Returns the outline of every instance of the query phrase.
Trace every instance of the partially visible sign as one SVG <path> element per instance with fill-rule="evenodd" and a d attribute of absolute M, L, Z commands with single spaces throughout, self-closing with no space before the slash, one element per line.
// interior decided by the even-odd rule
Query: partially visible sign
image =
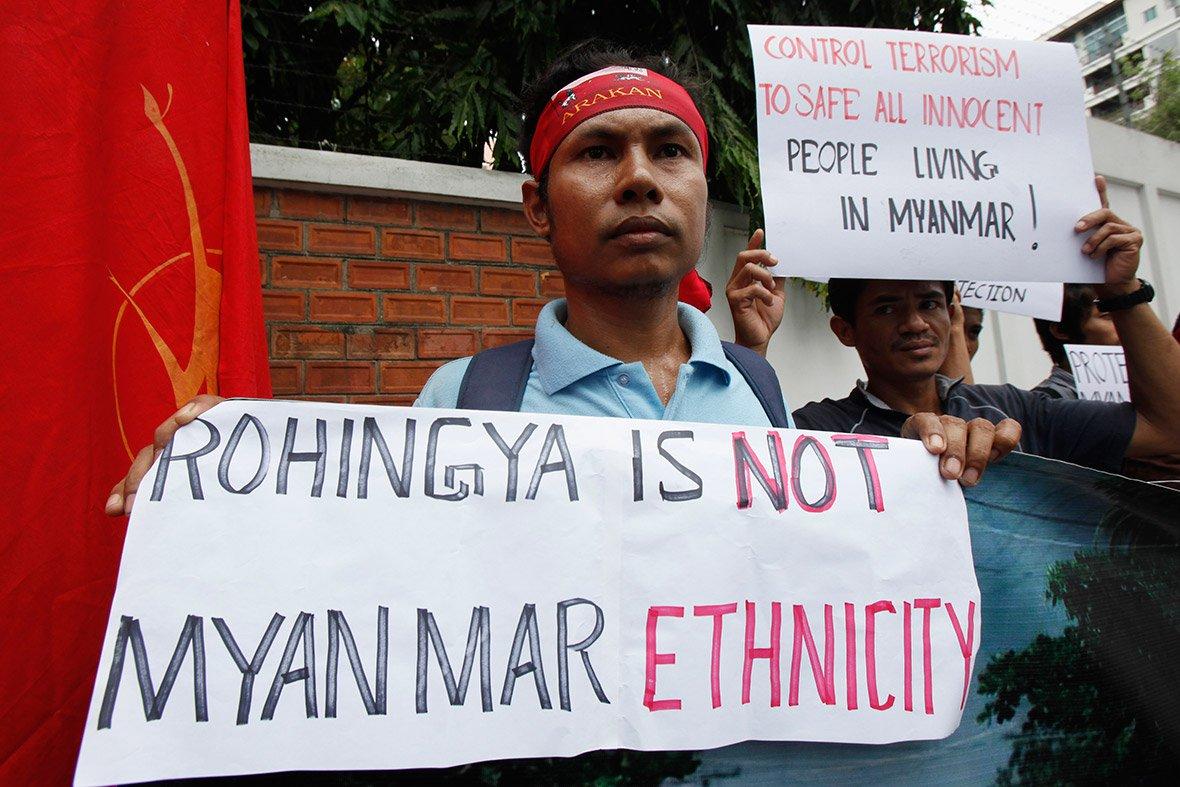
<path fill-rule="evenodd" d="M 832 277 L 930 279 L 974 278 L 991 281 L 1100 282 L 1103 267 L 1080 252 L 1081 238 L 1072 230 L 1079 217 L 1098 208 L 1082 99 L 1080 68 L 1074 48 L 1065 43 L 1012 41 L 910 31 L 750 25 L 749 30 L 754 61 L 760 171 L 767 246 L 782 262 L 775 273 L 825 280 Z"/>
<path fill-rule="evenodd" d="M 179 432 L 144 480 L 132 519 L 93 694 L 76 780 L 83 785 L 274 771 L 429 767 L 512 757 L 565 756 L 599 748 L 693 749 L 752 739 L 877 743 L 946 737 L 960 722 L 980 636 L 981 614 L 962 494 L 917 441 L 789 430 L 567 416 L 234 400 L 221 404 Z"/>
<path fill-rule="evenodd" d="M 1063 285 L 1059 283 L 1035 282 L 1009 282 L 958 280 L 956 284 L 963 306 L 1012 313 L 1054 321 L 1060 321 L 1063 296 Z"/>
<path fill-rule="evenodd" d="M 1083 399 L 1116 402 L 1131 402 L 1125 357 L 1122 346 L 1080 345 L 1072 345 L 1066 344 L 1065 348 L 1071 367 L 1079 397 Z"/>

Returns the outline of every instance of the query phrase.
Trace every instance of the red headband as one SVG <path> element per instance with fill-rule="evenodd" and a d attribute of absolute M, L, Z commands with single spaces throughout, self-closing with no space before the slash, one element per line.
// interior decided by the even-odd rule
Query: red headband
<path fill-rule="evenodd" d="M 708 164 L 708 134 L 701 114 L 685 89 L 666 77 L 644 68 L 612 66 L 581 77 L 557 92 L 540 114 L 530 146 L 528 164 L 533 175 L 540 177 L 552 154 L 573 129 L 582 122 L 605 112 L 628 108 L 650 108 L 669 113 L 683 121 L 696 136 L 702 152 L 702 167 Z"/>

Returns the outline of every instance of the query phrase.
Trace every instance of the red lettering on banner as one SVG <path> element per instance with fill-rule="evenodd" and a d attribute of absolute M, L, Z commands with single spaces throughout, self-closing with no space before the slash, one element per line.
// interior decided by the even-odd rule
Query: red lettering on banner
<path fill-rule="evenodd" d="M 923 669 L 925 704 L 925 714 L 934 715 L 932 663 L 930 630 L 932 610 L 941 606 L 941 600 L 937 598 L 916 598 L 913 605 L 923 611 L 922 645 L 923 659 Z"/>
<path fill-rule="evenodd" d="M 805 644 L 817 690 L 822 704 L 835 705 L 834 670 L 835 649 L 834 644 L 833 608 L 830 604 L 824 604 L 824 619 L 825 641 L 824 662 L 822 668 L 803 605 L 795 604 L 793 608 L 794 631 L 788 703 L 791 707 L 799 704 L 799 682 L 801 662 L 801 644 Z"/>
<path fill-rule="evenodd" d="M 866 606 L 865 615 L 866 619 L 865 628 L 865 652 L 867 681 L 870 707 L 875 710 L 886 710 L 893 705 L 895 697 L 889 693 L 884 703 L 880 702 L 876 676 L 876 666 L 875 617 L 878 612 L 886 611 L 895 614 L 896 609 L 893 603 L 887 600 L 881 600 Z"/>
<path fill-rule="evenodd" d="M 648 611 L 646 627 L 646 656 L 645 687 L 643 703 L 650 711 L 681 710 L 681 699 L 655 699 L 656 685 L 656 668 L 660 665 L 676 664 L 676 655 L 672 653 L 658 653 L 656 649 L 656 630 L 659 618 L 663 616 L 676 617 L 683 617 L 684 606 L 651 606 Z"/>
<path fill-rule="evenodd" d="M 846 705 L 849 710 L 854 710 L 858 708 L 857 687 L 856 648 L 855 623 L 855 605 L 845 601 L 844 606 L 845 625 L 846 671 Z"/>
<path fill-rule="evenodd" d="M 969 601 L 967 633 L 964 637 L 961 625 L 952 605 L 948 600 L 945 605 L 957 638 L 964 663 L 964 675 L 962 696 L 960 710 L 964 708 L 970 682 L 972 655 L 975 631 L 975 617 L 976 605 L 974 601 Z"/>
<path fill-rule="evenodd" d="M 906 601 L 903 606 L 903 706 L 906 711 L 913 711 L 912 692 L 912 608 L 910 602 Z"/>
<path fill-rule="evenodd" d="M 708 616 L 713 618 L 710 677 L 712 707 L 717 708 L 721 706 L 720 680 L 720 663 L 721 641 L 724 615 L 736 613 L 738 605 L 734 602 L 729 604 L 713 605 L 702 605 L 694 606 L 694 616 L 701 617 Z"/>
<path fill-rule="evenodd" d="M 781 625 L 781 602 L 771 602 L 771 620 L 770 643 L 769 647 L 754 647 L 755 633 L 755 602 L 745 601 L 746 620 L 745 625 L 745 642 L 742 687 L 742 704 L 748 704 L 750 700 L 752 668 L 754 659 L 768 659 L 770 667 L 771 707 L 779 707 L 781 703 L 781 680 L 780 661 L 781 643 L 780 639 Z"/>

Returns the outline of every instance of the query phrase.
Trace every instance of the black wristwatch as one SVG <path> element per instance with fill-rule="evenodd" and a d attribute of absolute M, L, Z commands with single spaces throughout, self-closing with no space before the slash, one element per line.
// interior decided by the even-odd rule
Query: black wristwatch
<path fill-rule="evenodd" d="M 1094 304 L 1096 309 L 1100 312 L 1106 313 L 1128 309 L 1139 304 L 1152 302 L 1155 294 L 1153 287 L 1142 278 L 1138 279 L 1141 286 L 1133 292 L 1108 298 L 1095 299 Z"/>

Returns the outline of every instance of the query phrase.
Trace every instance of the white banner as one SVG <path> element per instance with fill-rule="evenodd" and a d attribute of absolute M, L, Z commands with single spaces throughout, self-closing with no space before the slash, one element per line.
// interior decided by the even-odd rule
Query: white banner
<path fill-rule="evenodd" d="M 1121 346 L 1083 345 L 1073 345 L 1064 345 L 1071 367 L 1079 397 L 1083 399 L 1116 402 L 1131 402 L 1124 350 Z"/>
<path fill-rule="evenodd" d="M 518 757 L 565 756 L 599 748 L 700 749 L 751 739 L 879 743 L 945 737 L 958 726 L 980 634 L 980 612 L 963 500 L 957 484 L 939 479 L 935 460 L 915 441 L 875 437 L 587 417 L 233 400 L 180 431 L 143 481 L 131 521 L 76 776 L 82 785 L 288 770 L 392 769 Z"/>
<path fill-rule="evenodd" d="M 1037 282 L 1006 282 L 957 280 L 956 284 L 963 306 L 1012 313 L 1054 321 L 1060 321 L 1063 300 L 1063 285 L 1059 283 Z"/>
<path fill-rule="evenodd" d="M 1084 118 L 1080 69 L 1075 50 L 1070 44 L 1000 40 L 910 31 L 750 25 L 749 30 L 754 61 L 759 154 L 767 247 L 782 261 L 775 273 L 825 280 L 834 277 L 950 280 L 970 276 L 991 281 L 1098 282 L 1103 267 L 1080 252 L 1081 240 L 1072 228 L 1079 217 L 1099 207 Z"/>

